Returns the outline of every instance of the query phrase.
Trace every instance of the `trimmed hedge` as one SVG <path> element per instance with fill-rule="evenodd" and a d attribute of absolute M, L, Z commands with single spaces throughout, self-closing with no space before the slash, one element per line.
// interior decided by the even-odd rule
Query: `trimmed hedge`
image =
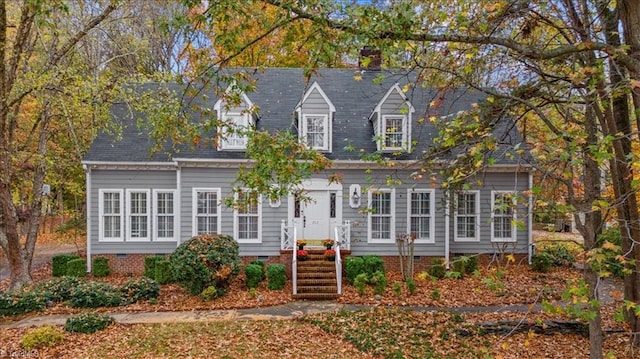
<path fill-rule="evenodd" d="M 173 280 L 171 267 L 171 263 L 168 259 L 161 257 L 161 259 L 155 261 L 155 275 L 153 279 L 159 284 L 171 283 Z"/>
<path fill-rule="evenodd" d="M 101 282 L 84 282 L 71 290 L 70 305 L 75 308 L 81 307 L 84 308 L 111 307 L 122 305 L 124 301 L 119 289 L 107 283 Z"/>
<path fill-rule="evenodd" d="M 257 264 L 250 264 L 245 267 L 246 284 L 247 288 L 257 288 L 260 283 L 263 279 L 263 270 L 261 265 Z"/>
<path fill-rule="evenodd" d="M 67 263 L 72 260 L 81 258 L 77 255 L 73 254 L 60 254 L 52 257 L 52 275 L 56 277 L 63 276 L 67 275 Z"/>
<path fill-rule="evenodd" d="M 110 270 L 108 262 L 108 258 L 104 257 L 95 257 L 92 261 L 92 272 L 95 277 L 105 277 L 109 275 L 110 274 Z"/>
<path fill-rule="evenodd" d="M 144 271 L 143 276 L 150 278 L 155 279 L 156 271 L 156 263 L 160 260 L 161 260 L 165 258 L 161 256 L 148 256 L 150 257 L 145 257 L 144 262 Z"/>
<path fill-rule="evenodd" d="M 86 266 L 86 260 L 81 258 L 77 258 L 79 259 L 73 259 L 67 262 L 66 267 L 67 265 L 67 271 L 66 275 L 68 276 L 77 277 L 84 277 L 87 275 Z"/>
<path fill-rule="evenodd" d="M 91 334 L 106 328 L 114 322 L 114 318 L 106 314 L 94 312 L 86 312 L 76 316 L 71 317 L 66 320 L 64 329 L 69 332 L 78 332 L 80 333 Z"/>
<path fill-rule="evenodd" d="M 364 261 L 362 257 L 356 257 L 350 256 L 345 259 L 345 271 L 348 284 L 354 285 L 355 279 L 360 273 L 364 273 Z"/>
<path fill-rule="evenodd" d="M 271 264 L 267 266 L 267 285 L 268 289 L 273 290 L 279 290 L 284 288 L 287 279 L 286 274 L 285 266 L 282 264 Z"/>

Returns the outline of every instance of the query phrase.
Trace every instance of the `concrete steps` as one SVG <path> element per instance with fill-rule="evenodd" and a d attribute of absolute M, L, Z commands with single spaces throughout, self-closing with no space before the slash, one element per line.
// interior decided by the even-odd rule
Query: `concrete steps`
<path fill-rule="evenodd" d="M 297 292 L 294 296 L 295 299 L 320 300 L 330 300 L 338 298 L 335 266 L 335 262 L 324 259 L 324 249 L 307 249 L 309 256 L 307 261 L 297 261 Z"/>

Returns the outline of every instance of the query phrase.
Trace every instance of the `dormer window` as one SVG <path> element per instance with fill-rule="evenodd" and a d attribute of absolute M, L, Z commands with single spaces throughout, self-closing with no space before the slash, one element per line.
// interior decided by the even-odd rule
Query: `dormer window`
<path fill-rule="evenodd" d="M 328 150 L 329 146 L 328 140 L 330 136 L 329 131 L 328 115 L 303 115 L 302 137 L 309 148 L 320 150 Z"/>
<path fill-rule="evenodd" d="M 247 145 L 249 132 L 253 130 L 255 123 L 253 112 L 255 108 L 251 100 L 244 93 L 236 94 L 231 92 L 238 91 L 234 86 L 230 86 L 226 92 L 227 96 L 219 99 L 213 107 L 216 112 L 219 120 L 218 131 L 219 136 L 218 147 L 219 150 L 245 150 Z M 239 101 L 229 101 L 230 98 L 239 98 Z"/>
<path fill-rule="evenodd" d="M 298 132 L 299 140 L 310 148 L 326 152 L 331 152 L 332 140 L 332 119 L 336 109 L 317 82 L 314 82 L 306 92 L 302 99 L 296 107 L 298 123 Z"/>
<path fill-rule="evenodd" d="M 403 151 L 410 152 L 412 114 L 415 110 L 402 91 L 398 84 L 394 84 L 376 106 L 369 119 L 373 122 L 374 136 L 378 151 L 387 152 L 392 152 Z"/>
<path fill-rule="evenodd" d="M 226 123 L 220 127 L 221 138 L 220 141 L 220 149 L 227 150 L 242 150 L 246 149 L 248 138 L 247 131 L 251 130 L 251 128 L 248 114 L 234 113 L 225 113 L 220 119 Z"/>
<path fill-rule="evenodd" d="M 401 150 L 406 149 L 408 129 L 407 128 L 407 118 L 404 116 L 394 116 L 390 115 L 388 116 L 383 116 L 382 136 L 383 150 Z"/>

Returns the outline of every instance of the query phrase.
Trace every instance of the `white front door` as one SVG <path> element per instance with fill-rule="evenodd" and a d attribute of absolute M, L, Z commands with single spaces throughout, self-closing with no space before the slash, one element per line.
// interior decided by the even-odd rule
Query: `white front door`
<path fill-rule="evenodd" d="M 335 193 L 331 194 L 330 191 L 322 190 L 309 191 L 304 195 L 310 199 L 309 201 L 295 201 L 294 218 L 294 222 L 297 229 L 298 238 L 309 240 L 319 240 L 332 238 L 331 231 L 331 220 L 335 218 Z"/>

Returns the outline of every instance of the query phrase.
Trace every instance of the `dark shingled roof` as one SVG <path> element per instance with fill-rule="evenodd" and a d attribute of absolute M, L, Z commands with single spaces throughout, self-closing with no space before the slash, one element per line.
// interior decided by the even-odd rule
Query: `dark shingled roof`
<path fill-rule="evenodd" d="M 332 152 L 325 155 L 332 160 L 358 160 L 361 149 L 368 153 L 375 152 L 377 146 L 373 140 L 373 124 L 369 119 L 376 106 L 391 87 L 397 82 L 401 87 L 408 83 L 414 83 L 412 74 L 375 71 L 362 71 L 355 69 L 320 69 L 307 83 L 301 69 L 279 68 L 270 68 L 263 71 L 256 71 L 254 75 L 257 80 L 255 91 L 246 94 L 259 109 L 257 129 L 273 131 L 290 129 L 296 123 L 294 110 L 308 88 L 316 81 L 336 108 L 333 123 Z M 93 142 L 83 161 L 92 162 L 164 162 L 176 158 L 219 159 L 240 159 L 246 157 L 242 151 L 219 151 L 211 145 L 166 147 L 163 151 L 151 152 L 153 144 L 146 129 L 137 127 L 138 114 L 133 114 L 124 103 L 112 106 L 113 119 L 123 127 L 120 136 L 102 131 Z M 429 146 L 438 132 L 431 121 L 416 121 L 431 116 L 445 116 L 470 109 L 473 104 L 482 102 L 486 95 L 481 92 L 467 89 L 450 90 L 444 94 L 433 89 L 413 87 L 405 94 L 414 107 L 412 134 L 413 140 L 417 142 L 410 153 L 401 155 L 398 159 L 417 159 Z M 495 126 L 494 135 L 515 145 L 522 141 L 514 126 L 507 127 L 506 120 L 503 125 Z M 503 156 L 510 146 L 505 145 L 497 150 L 493 157 L 499 157 L 498 163 L 505 164 L 516 163 L 517 157 Z M 209 89 L 208 96 L 200 96 L 195 102 L 212 109 L 218 99 Z M 142 85 L 146 90 L 168 86 L 182 94 L 180 85 L 162 85 L 153 83 Z M 346 149 L 350 144 L 356 151 Z"/>

